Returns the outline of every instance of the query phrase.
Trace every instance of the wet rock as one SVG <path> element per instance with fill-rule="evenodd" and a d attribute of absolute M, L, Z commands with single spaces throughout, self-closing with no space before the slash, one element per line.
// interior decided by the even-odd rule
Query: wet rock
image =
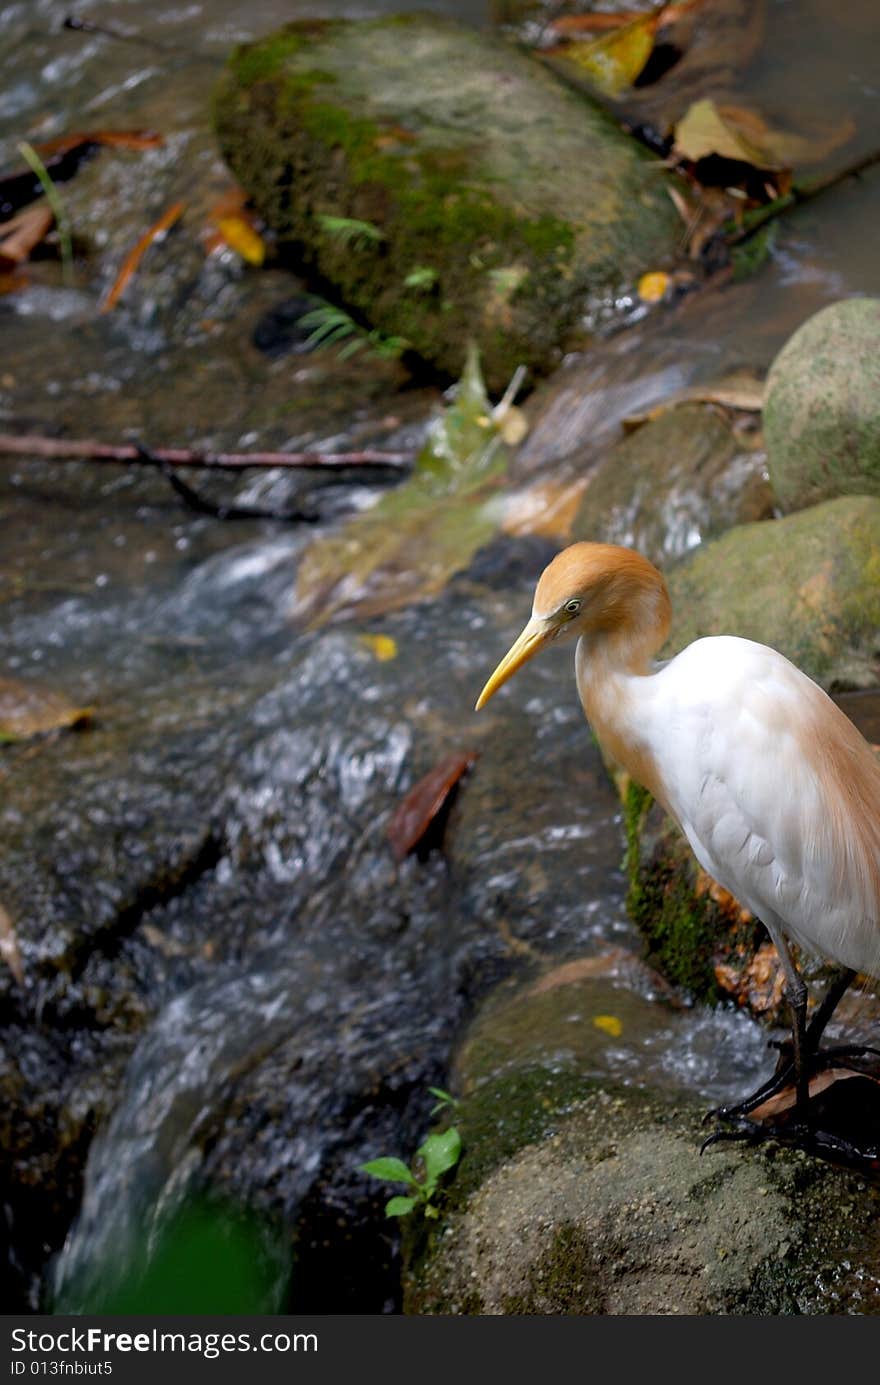
<path fill-rule="evenodd" d="M 773 487 L 784 509 L 791 511 L 843 494 L 880 494 L 880 298 L 852 298 L 828 306 L 807 320 L 790 339 L 774 361 L 768 377 L 764 421 L 770 474 Z"/>
<path fill-rule="evenodd" d="M 673 257 L 680 228 L 646 153 L 599 110 L 507 45 L 435 17 L 407 15 L 373 21 L 302 21 L 235 52 L 216 93 L 215 123 L 224 154 L 269 224 L 381 332 L 403 338 L 426 359 L 457 377 L 469 337 L 479 343 L 490 389 L 502 389 L 520 362 L 544 371 L 554 362 L 565 337 L 589 309 L 644 269 L 654 268 Z"/>
<path fill-rule="evenodd" d="M 862 1286 L 876 1283 L 880 1246 L 873 1224 L 880 1194 L 854 1175 L 785 1148 L 716 1147 L 701 1157 L 701 1109 L 691 1096 L 623 1087 L 591 1075 L 583 1051 L 535 1049 L 535 1030 L 554 1022 L 535 987 L 518 997 L 521 1019 L 514 1035 L 505 1013 L 476 1022 L 481 1038 L 467 1040 L 459 1055 L 462 1105 L 455 1117 L 465 1146 L 441 1223 L 409 1232 L 405 1308 L 410 1313 L 495 1314 L 760 1314 L 870 1312 L 876 1307 Z M 561 986 L 556 1011 L 571 1009 L 571 987 Z M 607 1005 L 607 994 L 595 994 L 592 1004 Z"/>
<path fill-rule="evenodd" d="M 880 681 L 880 585 L 876 579 L 880 557 L 880 498 L 842 497 L 776 521 L 739 526 L 703 546 L 667 574 L 674 615 L 670 649 L 676 650 L 705 635 L 734 634 L 775 647 L 827 689 L 876 686 Z"/>
<path fill-rule="evenodd" d="M 293 632 L 285 614 L 304 535 L 187 524 L 191 547 L 181 553 L 164 517 L 124 527 L 117 490 L 106 503 L 96 481 L 78 506 L 68 497 L 69 533 L 51 561 L 65 596 L 22 583 L 6 607 L 4 650 L 10 667 L 40 667 L 42 678 L 95 707 L 93 722 L 82 732 L 3 749 L 1 904 L 17 936 L 25 985 L 0 961 L 0 1000 L 7 1029 L 0 1059 L 6 1158 L 0 1188 L 11 1230 L 4 1301 L 39 1306 L 47 1257 L 61 1247 L 82 1196 L 82 1212 L 57 1281 L 66 1305 L 100 1302 L 125 1253 L 143 1250 L 140 1234 L 208 1187 L 256 1210 L 298 1243 L 290 1303 L 320 1308 L 333 1300 L 374 1312 L 396 1299 L 396 1246 L 382 1215 L 382 1191 L 357 1171 L 366 1158 L 415 1147 L 428 1124 L 429 1084 L 443 1082 L 453 1039 L 476 995 L 530 960 L 530 946 L 553 952 L 582 950 L 603 908 L 624 927 L 615 799 L 574 704 L 588 775 L 559 782 L 571 745 L 562 735 L 527 774 L 534 803 L 544 804 L 538 830 L 572 878 L 571 890 L 550 901 L 555 877 L 515 844 L 523 837 L 515 780 L 528 764 L 535 731 L 521 701 L 537 694 L 548 713 L 559 695 L 553 666 L 500 705 L 491 722 L 464 726 L 489 661 L 485 632 L 508 644 L 546 552 L 533 541 L 504 538 L 444 594 L 382 621 L 397 655 L 380 662 L 358 628 L 306 636 Z M 471 742 L 488 749 L 459 793 L 441 854 L 395 864 L 385 829 L 402 796 L 441 757 Z M 34 572 L 26 497 L 11 489 L 17 557 L 25 580 Z M 102 585 L 82 581 L 83 551 L 110 572 Z M 585 782 L 592 783 L 590 812 L 572 807 Z M 504 589 L 497 598 L 481 580 L 480 570 Z"/>
<path fill-rule="evenodd" d="M 711 536 L 738 524 L 770 517 L 774 500 L 766 478 L 763 454 L 754 434 L 737 433 L 722 412 L 695 402 L 670 409 L 620 441 L 592 472 L 572 528 L 571 541 L 584 539 L 618 543 L 634 547 L 660 565 L 682 556 Z"/>

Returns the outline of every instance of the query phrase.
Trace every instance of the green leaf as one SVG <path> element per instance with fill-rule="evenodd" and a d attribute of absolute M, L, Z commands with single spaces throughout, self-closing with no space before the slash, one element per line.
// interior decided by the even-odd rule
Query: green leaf
<path fill-rule="evenodd" d="M 400 1196 L 395 1196 L 386 1203 L 385 1212 L 386 1217 L 398 1217 L 406 1215 L 410 1213 L 416 1205 L 417 1201 L 416 1197 Z"/>
<path fill-rule="evenodd" d="M 432 267 L 424 266 L 417 266 L 407 274 L 403 282 L 405 287 L 416 289 L 420 291 L 426 291 L 434 287 L 439 277 L 438 271 Z"/>
<path fill-rule="evenodd" d="M 437 1100 L 430 1113 L 432 1116 L 446 1108 L 453 1110 L 457 1109 L 460 1104 L 459 1100 L 453 1096 L 446 1090 L 438 1087 L 429 1087 L 428 1090 L 430 1094 L 437 1098 Z"/>
<path fill-rule="evenodd" d="M 441 1175 L 457 1163 L 461 1152 L 461 1137 L 456 1127 L 450 1127 L 446 1132 L 429 1135 L 418 1150 L 418 1155 L 424 1160 L 427 1187 L 432 1190 Z"/>
<path fill-rule="evenodd" d="M 405 1183 L 417 1187 L 417 1182 L 410 1170 L 399 1158 L 391 1157 L 382 1157 L 359 1166 L 362 1171 L 378 1179 Z"/>
<path fill-rule="evenodd" d="M 356 219 L 319 214 L 318 220 L 323 230 L 342 244 L 358 248 L 381 243 L 386 238 L 381 229 L 372 223 Z"/>

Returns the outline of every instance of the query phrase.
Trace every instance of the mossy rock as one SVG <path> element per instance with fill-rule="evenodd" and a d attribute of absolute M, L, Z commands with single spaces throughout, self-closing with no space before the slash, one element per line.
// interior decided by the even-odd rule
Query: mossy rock
<path fill-rule="evenodd" d="M 764 425 L 771 482 L 783 509 L 791 511 L 843 494 L 880 494 L 880 298 L 853 298 L 830 305 L 811 317 L 795 332 L 775 360 L 768 375 Z"/>
<path fill-rule="evenodd" d="M 404 338 L 421 355 L 451 375 L 459 374 L 468 337 L 477 339 L 490 389 L 502 388 L 520 362 L 544 371 L 555 362 L 568 332 L 595 306 L 643 271 L 672 260 L 681 229 L 655 160 L 598 108 L 506 43 L 434 16 L 410 15 L 366 21 L 301 21 L 235 51 L 215 92 L 214 119 L 223 154 L 271 227 L 335 288 L 346 303 L 384 333 Z M 334 218 L 366 224 L 367 230 L 339 224 Z"/>
<path fill-rule="evenodd" d="M 405 1311 L 414 1314 L 767 1314 L 871 1311 L 860 1292 L 861 1276 L 873 1274 L 879 1249 L 872 1221 L 880 1207 L 880 1189 L 867 1189 L 858 1177 L 785 1148 L 719 1146 L 701 1158 L 702 1107 L 681 1093 L 640 1090 L 584 1075 L 583 1055 L 535 1053 L 535 1026 L 543 1033 L 554 1021 L 541 988 L 532 986 L 518 997 L 525 1018 L 511 1026 L 508 1004 L 487 1019 L 480 1016 L 458 1054 L 458 1084 L 463 1096 L 456 1117 L 464 1150 L 439 1221 L 414 1223 L 405 1230 Z M 553 993 L 556 1012 L 566 1014 L 573 995 L 564 985 Z M 495 1039 L 495 1064 L 486 1061 Z"/>
<path fill-rule="evenodd" d="M 674 651 L 705 635 L 733 634 L 770 645 L 784 654 L 826 689 L 868 687 L 880 684 L 880 499 L 863 496 L 833 499 L 779 520 L 739 526 L 703 546 L 667 574 L 674 615 L 669 650 Z"/>
<path fill-rule="evenodd" d="M 590 480 L 571 530 L 572 541 L 589 540 L 619 543 L 634 547 L 660 565 L 683 556 L 700 542 L 735 525 L 769 517 L 773 507 L 772 494 L 764 472 L 764 458 L 759 449 L 748 447 L 718 410 L 699 402 L 669 409 L 622 440 L 608 453 Z"/>
<path fill-rule="evenodd" d="M 701 870 L 683 834 L 647 791 L 630 781 L 624 785 L 624 819 L 627 836 L 628 912 L 645 941 L 648 959 L 670 981 L 698 1001 L 715 1004 L 735 994 L 739 1002 L 775 1021 L 784 1018 L 781 978 L 778 963 L 759 981 L 752 974 L 756 957 L 767 939 L 764 927 Z"/>

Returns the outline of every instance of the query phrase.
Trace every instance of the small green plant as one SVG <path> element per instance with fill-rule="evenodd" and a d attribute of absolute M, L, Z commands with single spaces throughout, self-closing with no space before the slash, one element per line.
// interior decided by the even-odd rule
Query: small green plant
<path fill-rule="evenodd" d="M 28 142 L 24 141 L 17 144 L 18 151 L 25 160 L 39 181 L 55 220 L 62 258 L 62 273 L 65 284 L 69 287 L 74 284 L 72 242 L 70 224 L 63 201 L 40 156 Z"/>
<path fill-rule="evenodd" d="M 429 1087 L 428 1090 L 431 1095 L 437 1098 L 436 1103 L 431 1110 L 430 1114 L 432 1117 L 443 1109 L 448 1109 L 454 1112 L 459 1108 L 460 1103 L 459 1099 L 453 1096 L 446 1090 L 438 1087 Z"/>
<path fill-rule="evenodd" d="M 341 244 L 356 249 L 362 249 L 378 245 L 386 238 L 379 227 L 367 221 L 324 214 L 318 214 L 318 220 L 322 229 Z"/>
<path fill-rule="evenodd" d="M 366 347 L 380 357 L 393 359 L 401 355 L 410 343 L 403 337 L 386 335 L 375 329 L 369 331 L 358 324 L 343 308 L 322 302 L 299 318 L 299 325 L 307 329 L 312 329 L 305 344 L 314 347 L 346 342 L 339 353 L 340 359 L 347 359 Z"/>
<path fill-rule="evenodd" d="M 461 1139 L 457 1128 L 453 1126 L 443 1132 L 429 1135 L 418 1149 L 414 1161 L 423 1173 L 421 1180 L 400 1158 L 386 1157 L 373 1160 L 361 1166 L 361 1171 L 383 1181 L 405 1184 L 409 1193 L 391 1197 L 385 1205 L 385 1217 L 403 1217 L 420 1207 L 426 1217 L 435 1219 L 440 1214 L 434 1202 L 441 1176 L 457 1164 L 461 1154 Z M 440 1104 L 447 1105 L 455 1101 L 444 1092 L 446 1100 Z"/>
<path fill-rule="evenodd" d="M 440 276 L 437 270 L 428 266 L 417 266 L 406 275 L 403 282 L 405 287 L 414 289 L 421 292 L 426 292 L 433 288 Z"/>

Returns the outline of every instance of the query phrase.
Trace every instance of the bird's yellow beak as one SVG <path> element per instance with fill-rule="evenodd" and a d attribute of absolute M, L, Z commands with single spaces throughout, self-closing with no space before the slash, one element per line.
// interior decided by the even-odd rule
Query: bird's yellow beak
<path fill-rule="evenodd" d="M 477 701 L 475 710 L 480 710 L 500 687 L 526 662 L 530 659 L 552 638 L 554 627 L 550 621 L 533 617 L 487 681 Z"/>

